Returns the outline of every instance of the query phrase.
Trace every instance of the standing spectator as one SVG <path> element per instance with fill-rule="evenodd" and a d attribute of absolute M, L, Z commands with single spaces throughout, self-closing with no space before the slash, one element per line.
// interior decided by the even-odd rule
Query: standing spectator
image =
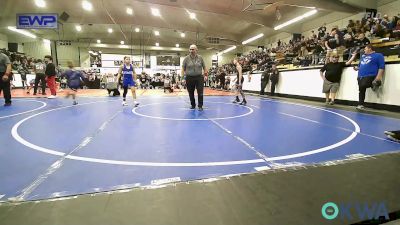
<path fill-rule="evenodd" d="M 25 85 L 28 89 L 27 79 L 26 75 L 30 72 L 29 71 L 27 67 L 27 62 L 25 58 L 24 58 L 20 60 L 22 61 L 21 62 L 19 66 L 18 67 L 18 72 L 21 76 L 22 83 L 23 89 L 25 89 Z"/>
<path fill-rule="evenodd" d="M 0 83 L 0 92 L 3 91 L 3 95 L 5 100 L 5 102 L 4 106 L 11 106 L 12 101 L 11 100 L 10 82 L 11 78 L 11 64 L 10 60 L 8 56 L 2 53 L 0 53 L 0 74 L 1 78 Z"/>
<path fill-rule="evenodd" d="M 314 50 L 313 49 L 312 58 L 312 64 L 315 65 L 319 64 L 320 56 L 323 51 L 324 53 L 324 41 L 320 40 L 322 41 L 319 41 L 318 46 L 317 44 Z"/>
<path fill-rule="evenodd" d="M 323 39 L 326 35 L 326 31 L 327 31 L 326 27 L 326 23 L 324 23 L 324 25 L 318 28 L 318 38 L 319 40 Z"/>
<path fill-rule="evenodd" d="M 320 75 L 323 80 L 323 93 L 325 93 L 326 98 L 326 102 L 324 103 L 332 105 L 335 103 L 335 97 L 340 85 L 341 75 L 342 75 L 343 69 L 346 65 L 350 65 L 355 58 L 357 54 L 355 51 L 352 56 L 346 63 L 344 62 L 338 62 L 339 57 L 336 55 L 331 56 L 331 60 L 329 63 L 325 64 L 323 68 L 320 70 Z"/>
<path fill-rule="evenodd" d="M 46 87 L 45 72 L 46 67 L 44 63 L 43 64 L 41 59 L 37 59 L 35 64 L 34 65 L 33 70 L 34 68 L 35 78 L 34 91 L 33 95 L 36 95 L 39 82 L 41 83 L 42 93 L 42 95 L 46 95 L 45 90 Z"/>
<path fill-rule="evenodd" d="M 364 47 L 364 55 L 362 55 L 359 66 L 355 68 L 358 72 L 359 97 L 358 107 L 356 107 L 359 111 L 365 108 L 364 104 L 366 91 L 368 88 L 372 87 L 374 83 L 379 84 L 381 83 L 384 72 L 385 67 L 384 56 L 380 53 L 376 53 L 373 48 L 371 44 Z"/>
<path fill-rule="evenodd" d="M 329 61 L 332 55 L 337 55 L 337 47 L 339 47 L 339 36 L 337 33 L 337 29 L 335 28 L 333 28 L 330 34 L 327 38 L 325 42 L 325 46 L 327 50 L 326 59 L 326 63 L 329 63 Z"/>
<path fill-rule="evenodd" d="M 221 69 L 219 72 L 218 79 L 219 87 L 220 89 L 224 89 L 225 85 L 225 80 L 226 74 L 224 69 Z"/>
<path fill-rule="evenodd" d="M 270 74 L 268 73 L 270 73 L 270 69 L 268 69 L 264 71 L 261 75 L 261 86 L 260 95 L 264 95 L 265 93 L 265 89 L 268 83 Z"/>
<path fill-rule="evenodd" d="M 50 90 L 51 94 L 51 95 L 47 98 L 52 99 L 56 98 L 56 85 L 55 78 L 56 74 L 55 65 L 53 64 L 53 60 L 52 56 L 48 55 L 46 55 L 45 58 L 46 68 L 45 73 L 47 80 L 47 84 Z"/>
<path fill-rule="evenodd" d="M 207 75 L 207 70 L 203 58 L 199 55 L 197 53 L 198 50 L 196 45 L 191 45 L 189 49 L 190 53 L 183 61 L 182 66 L 181 75 L 186 82 L 190 100 L 191 105 L 191 109 L 195 109 L 196 105 L 194 94 L 195 89 L 197 89 L 198 99 L 198 107 L 199 111 L 203 111 L 203 101 L 204 81 L 203 70 L 206 77 Z"/>
<path fill-rule="evenodd" d="M 271 85 L 271 96 L 275 96 L 275 90 L 276 86 L 279 81 L 279 71 L 276 66 L 277 65 L 273 64 L 272 67 L 270 75 Z"/>

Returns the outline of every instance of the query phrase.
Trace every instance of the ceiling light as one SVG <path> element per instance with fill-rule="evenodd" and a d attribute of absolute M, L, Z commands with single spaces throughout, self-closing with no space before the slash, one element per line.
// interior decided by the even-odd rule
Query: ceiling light
<path fill-rule="evenodd" d="M 129 7 L 126 9 L 127 14 L 132 15 L 133 15 L 133 9 Z"/>
<path fill-rule="evenodd" d="M 158 36 L 160 35 L 159 31 L 154 31 L 154 33 L 157 37 Z"/>
<path fill-rule="evenodd" d="M 315 9 L 312 10 L 304 14 L 293 19 L 286 22 L 275 27 L 274 26 L 274 30 L 278 30 L 282 28 L 292 24 L 301 20 L 312 15 L 316 14 L 318 11 Z"/>
<path fill-rule="evenodd" d="M 191 20 L 196 19 L 196 14 L 194 13 L 189 13 L 190 19 L 193 19 Z"/>
<path fill-rule="evenodd" d="M 91 3 L 88 1 L 84 0 L 83 2 L 82 0 L 82 5 L 83 9 L 88 10 L 86 11 L 91 11 L 93 7 L 92 3 Z"/>
<path fill-rule="evenodd" d="M 155 43 L 156 46 L 159 47 L 159 43 Z"/>
<path fill-rule="evenodd" d="M 185 33 L 181 33 L 180 35 L 183 39 L 185 37 Z"/>
<path fill-rule="evenodd" d="M 36 35 L 33 34 L 27 31 L 19 29 L 17 29 L 14 27 L 8 26 L 8 29 L 14 31 L 14 32 L 18 32 L 19 33 L 32 38 L 36 38 Z"/>
<path fill-rule="evenodd" d="M 232 51 L 232 50 L 236 49 L 236 46 L 233 46 L 229 48 L 219 53 L 218 52 L 218 56 L 220 56 L 225 53 Z"/>
<path fill-rule="evenodd" d="M 124 45 L 124 41 L 121 41 L 120 44 L 123 45 Z"/>
<path fill-rule="evenodd" d="M 113 31 L 113 29 L 112 28 L 108 28 L 108 33 L 112 33 Z"/>
<path fill-rule="evenodd" d="M 35 0 L 36 7 L 37 6 L 41 8 L 42 8 L 46 6 L 46 2 L 43 0 Z"/>
<path fill-rule="evenodd" d="M 97 43 L 100 44 L 101 42 L 101 40 L 97 40 Z"/>
<path fill-rule="evenodd" d="M 243 46 L 244 45 L 251 42 L 264 36 L 264 34 L 262 33 L 260 34 L 259 34 L 242 42 Z"/>
<path fill-rule="evenodd" d="M 75 27 L 77 31 L 81 31 L 82 29 L 83 28 L 79 25 L 76 25 Z"/>
<path fill-rule="evenodd" d="M 151 8 L 151 11 L 153 16 L 157 16 L 160 17 L 161 16 L 160 13 L 159 9 L 155 8 Z"/>
<path fill-rule="evenodd" d="M 179 44 L 176 44 L 176 48 L 179 48 Z"/>
<path fill-rule="evenodd" d="M 140 32 L 140 29 L 139 28 L 135 28 L 135 32 Z"/>

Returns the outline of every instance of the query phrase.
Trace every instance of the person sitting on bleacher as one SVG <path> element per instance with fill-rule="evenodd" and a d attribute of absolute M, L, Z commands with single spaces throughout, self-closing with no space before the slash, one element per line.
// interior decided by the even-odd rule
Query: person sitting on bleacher
<path fill-rule="evenodd" d="M 169 76 L 167 76 L 164 80 L 164 93 L 165 93 L 167 89 L 169 93 L 172 93 L 173 91 L 171 84 L 171 80 Z"/>

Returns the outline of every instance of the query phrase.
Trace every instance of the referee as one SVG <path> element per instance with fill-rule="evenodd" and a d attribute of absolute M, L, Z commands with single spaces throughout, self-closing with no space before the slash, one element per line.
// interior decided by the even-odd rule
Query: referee
<path fill-rule="evenodd" d="M 194 94 L 195 89 L 197 89 L 198 99 L 198 110 L 201 111 L 203 110 L 203 101 L 204 79 L 205 81 L 204 75 L 207 76 L 207 70 L 203 58 L 199 55 L 197 53 L 198 50 L 196 45 L 190 45 L 189 50 L 190 54 L 184 58 L 182 65 L 181 75 L 187 87 L 190 99 L 191 109 L 195 109 L 196 105 Z"/>

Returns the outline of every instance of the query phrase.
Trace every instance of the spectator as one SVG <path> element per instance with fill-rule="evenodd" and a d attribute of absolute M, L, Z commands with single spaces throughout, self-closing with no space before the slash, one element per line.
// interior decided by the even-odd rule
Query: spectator
<path fill-rule="evenodd" d="M 270 70 L 268 69 L 264 71 L 261 75 L 261 86 L 260 95 L 264 95 L 265 93 L 265 89 L 268 83 L 270 75 Z"/>
<path fill-rule="evenodd" d="M 47 84 L 50 90 L 51 94 L 51 95 L 47 98 L 52 99 L 56 98 L 56 85 L 55 78 L 56 74 L 55 65 L 54 65 L 52 60 L 53 60 L 52 56 L 48 55 L 44 57 L 46 58 L 45 59 L 46 67 L 45 74 L 47 78 Z"/>
<path fill-rule="evenodd" d="M 316 46 L 312 53 L 312 62 L 311 64 L 315 65 L 319 64 L 320 58 L 321 53 L 324 52 L 324 41 L 320 40 L 322 41 L 319 41 L 318 45 L 316 45 Z"/>
<path fill-rule="evenodd" d="M 355 52 L 352 56 L 346 63 L 342 62 L 338 62 L 339 56 L 337 55 L 332 55 L 331 58 L 330 62 L 324 65 L 324 66 L 320 71 L 320 75 L 323 80 L 323 93 L 325 93 L 326 98 L 326 102 L 324 103 L 332 105 L 335 103 L 335 97 L 340 85 L 341 76 L 343 71 L 343 69 L 346 65 L 350 65 L 353 60 L 354 62 L 355 56 L 356 58 L 356 54 Z"/>
<path fill-rule="evenodd" d="M 43 64 L 41 59 L 37 59 L 36 62 L 33 67 L 35 75 L 35 80 L 34 91 L 33 95 L 36 95 L 37 93 L 37 89 L 40 81 L 42 90 L 42 95 L 46 95 L 45 91 L 46 87 L 46 82 L 45 77 L 46 77 L 45 73 L 46 67 L 44 63 Z"/>
<path fill-rule="evenodd" d="M 327 31 L 326 27 L 326 23 L 324 23 L 324 25 L 318 28 L 318 38 L 319 40 L 323 39 L 326 35 L 326 31 Z"/>
<path fill-rule="evenodd" d="M 11 68 L 12 68 L 10 60 L 8 56 L 2 53 L 0 53 L 0 78 L 1 76 L 0 85 L 0 92 L 3 91 L 3 95 L 5 100 L 5 102 L 4 106 L 11 106 L 12 101 L 11 100 L 11 93 L 10 89 L 11 83 L 10 83 L 12 76 L 11 72 Z"/>
<path fill-rule="evenodd" d="M 336 55 L 338 54 L 337 49 L 338 48 L 340 43 L 339 40 L 339 36 L 337 33 L 337 29 L 335 28 L 333 28 L 330 34 L 327 38 L 325 42 L 325 46 L 327 50 L 326 59 L 326 63 L 329 63 L 329 61 L 332 55 Z"/>
<path fill-rule="evenodd" d="M 271 70 L 270 76 L 271 84 L 271 96 L 275 96 L 275 90 L 276 86 L 279 81 L 279 71 L 276 66 L 277 65 L 273 64 Z"/>
<path fill-rule="evenodd" d="M 365 108 L 364 103 L 365 99 L 365 95 L 367 88 L 373 87 L 373 84 L 380 84 L 384 73 L 385 65 L 384 56 L 380 53 L 376 53 L 373 48 L 371 44 L 364 47 L 364 55 L 362 55 L 360 62 L 358 67 L 354 67 L 358 72 L 359 97 L 358 107 L 355 107 L 359 110 L 363 110 Z"/>
<path fill-rule="evenodd" d="M 171 84 L 171 79 L 169 77 L 168 75 L 164 80 L 164 93 L 165 93 L 167 89 L 169 93 L 172 93 L 173 91 Z"/>
<path fill-rule="evenodd" d="M 27 67 L 27 63 L 26 58 L 22 58 L 21 61 L 21 62 L 18 67 L 18 72 L 21 76 L 22 84 L 24 90 L 26 85 L 28 87 L 27 81 L 27 77 L 26 76 L 29 72 L 28 68 Z"/>
<path fill-rule="evenodd" d="M 396 25 L 394 29 L 393 30 L 393 35 L 395 38 L 399 38 L 400 36 L 400 20 L 398 20 Z"/>

